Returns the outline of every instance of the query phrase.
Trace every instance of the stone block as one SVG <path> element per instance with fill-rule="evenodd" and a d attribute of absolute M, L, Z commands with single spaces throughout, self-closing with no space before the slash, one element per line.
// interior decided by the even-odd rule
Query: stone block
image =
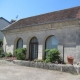
<path fill-rule="evenodd" d="M 63 66 L 62 67 L 62 72 L 68 72 L 73 74 L 77 74 L 77 68 L 72 65 L 67 66 L 67 65 Z"/>
<path fill-rule="evenodd" d="M 20 60 L 13 60 L 14 65 L 15 64 L 22 65 L 22 61 Z"/>
<path fill-rule="evenodd" d="M 21 64 L 22 66 L 26 66 L 29 67 L 30 66 L 30 62 L 28 61 L 22 61 Z"/>
<path fill-rule="evenodd" d="M 34 61 L 30 61 L 30 67 L 35 67 L 35 62 Z"/>
<path fill-rule="evenodd" d="M 77 73 L 80 74 L 80 65 L 77 70 Z"/>
<path fill-rule="evenodd" d="M 58 64 L 49 64 L 49 69 L 52 70 L 56 70 L 61 71 L 62 66 Z"/>
<path fill-rule="evenodd" d="M 46 69 L 50 69 L 49 68 L 50 63 L 44 63 L 44 67 L 42 68 Z"/>
<path fill-rule="evenodd" d="M 37 68 L 44 68 L 44 63 L 42 62 L 37 62 Z"/>

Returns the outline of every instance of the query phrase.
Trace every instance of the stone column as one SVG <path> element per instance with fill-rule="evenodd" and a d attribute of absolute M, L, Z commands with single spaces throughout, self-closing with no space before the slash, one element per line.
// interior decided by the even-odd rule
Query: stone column
<path fill-rule="evenodd" d="M 42 52 L 43 48 L 43 45 L 38 45 L 38 59 L 42 59 L 42 55 L 43 51 Z"/>

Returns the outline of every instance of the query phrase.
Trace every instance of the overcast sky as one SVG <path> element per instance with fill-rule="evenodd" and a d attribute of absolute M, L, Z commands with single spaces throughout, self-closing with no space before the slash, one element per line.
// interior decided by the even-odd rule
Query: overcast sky
<path fill-rule="evenodd" d="M 80 0 L 0 0 L 0 17 L 3 17 L 9 21 L 12 19 L 16 19 L 17 14 L 18 16 L 17 20 L 19 20 L 19 19 L 28 17 L 42 14 L 55 11 L 64 9 L 73 7 L 80 6 Z"/>

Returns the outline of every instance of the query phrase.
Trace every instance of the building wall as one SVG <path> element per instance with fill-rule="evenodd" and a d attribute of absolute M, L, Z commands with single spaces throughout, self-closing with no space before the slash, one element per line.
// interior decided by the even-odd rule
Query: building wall
<path fill-rule="evenodd" d="M 0 29 L 1 30 L 10 24 L 10 23 L 1 18 L 0 21 Z M 0 35 L 0 39 L 3 39 L 3 34 L 0 30 Z"/>
<path fill-rule="evenodd" d="M 51 35 L 55 35 L 56 39 L 57 37 L 58 43 L 58 48 L 61 54 L 63 60 L 63 53 L 64 55 L 64 59 L 67 63 L 67 56 L 69 55 L 73 55 L 75 58 L 74 62 L 80 61 L 80 57 L 79 59 L 80 53 L 80 35 L 79 37 L 80 33 L 80 27 L 79 20 L 71 20 L 69 21 L 59 22 L 55 22 L 50 24 L 46 24 L 34 26 L 30 26 L 26 28 L 14 29 L 16 30 L 3 31 L 4 35 L 4 51 L 14 53 L 14 51 L 16 48 L 16 43 L 19 38 L 22 38 L 23 40 L 23 47 L 26 47 L 27 48 L 27 52 L 26 57 L 29 58 L 29 42 L 31 38 L 35 36 L 38 40 L 39 43 L 38 48 L 38 59 L 44 59 L 45 53 L 45 42 L 48 36 L 49 37 Z"/>

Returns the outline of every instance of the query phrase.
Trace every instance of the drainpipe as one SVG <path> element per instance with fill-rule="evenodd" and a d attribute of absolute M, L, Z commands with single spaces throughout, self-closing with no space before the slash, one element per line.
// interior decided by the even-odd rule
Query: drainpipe
<path fill-rule="evenodd" d="M 63 46 L 63 64 L 64 62 L 64 44 Z"/>

